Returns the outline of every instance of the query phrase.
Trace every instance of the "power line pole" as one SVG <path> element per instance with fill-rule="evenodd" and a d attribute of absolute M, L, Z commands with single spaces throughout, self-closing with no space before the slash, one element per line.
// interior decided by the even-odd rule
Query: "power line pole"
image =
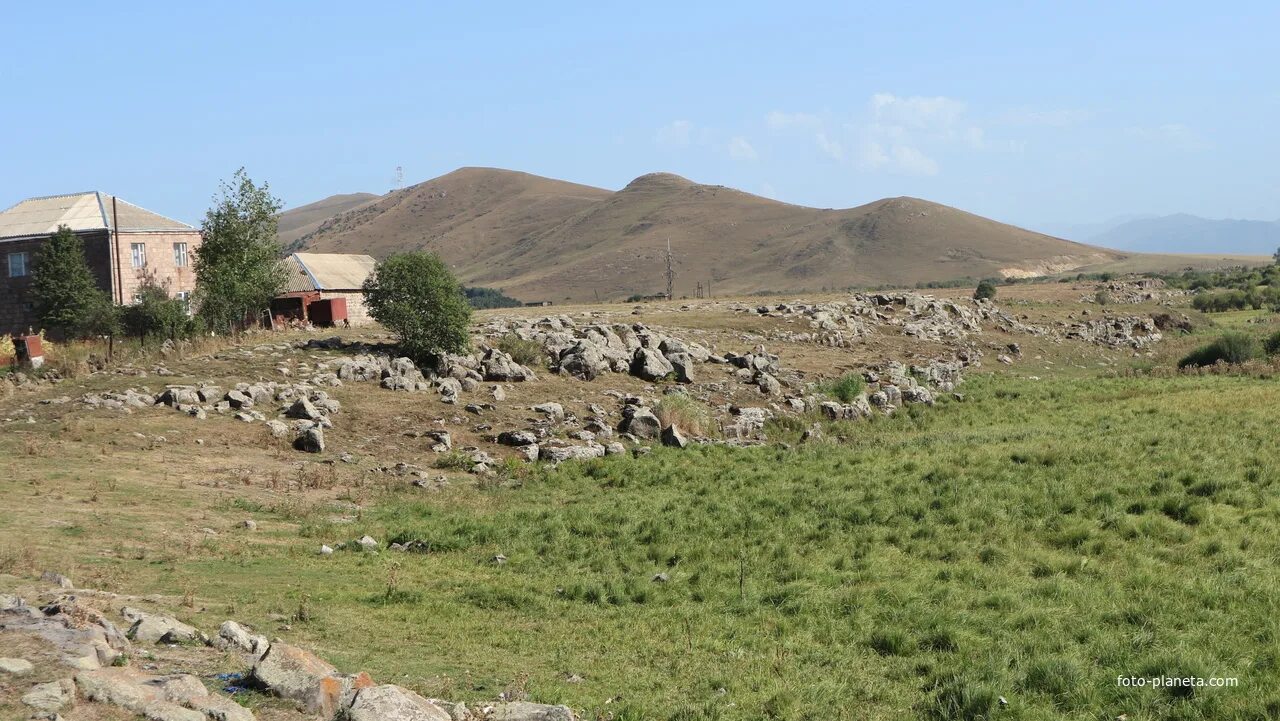
<path fill-rule="evenodd" d="M 674 297 L 674 288 L 675 274 L 673 257 L 671 249 L 670 237 L 667 238 L 666 263 L 667 299 L 671 301 Z"/>

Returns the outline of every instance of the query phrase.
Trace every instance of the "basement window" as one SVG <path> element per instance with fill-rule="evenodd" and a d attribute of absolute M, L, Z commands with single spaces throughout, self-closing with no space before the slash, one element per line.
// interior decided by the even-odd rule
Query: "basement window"
<path fill-rule="evenodd" d="M 146 248 L 144 243 L 131 243 L 132 268 L 142 268 L 146 266 Z"/>
<path fill-rule="evenodd" d="M 8 273 L 9 277 L 20 277 L 28 275 L 29 255 L 27 252 L 12 252 L 8 254 Z"/>

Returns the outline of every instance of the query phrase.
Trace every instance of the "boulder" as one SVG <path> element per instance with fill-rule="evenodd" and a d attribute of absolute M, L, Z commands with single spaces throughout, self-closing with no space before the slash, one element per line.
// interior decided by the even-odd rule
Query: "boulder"
<path fill-rule="evenodd" d="M 323 415 L 310 400 L 303 398 L 298 398 L 286 411 L 285 415 L 290 418 L 313 421 L 319 420 Z"/>
<path fill-rule="evenodd" d="M 566 460 L 598 458 L 605 455 L 605 448 L 597 444 L 590 444 L 579 446 L 541 446 L 539 453 L 539 460 L 557 464 Z"/>
<path fill-rule="evenodd" d="M 692 371 L 695 361 L 689 353 L 685 352 L 668 353 L 665 357 L 672 366 L 676 381 L 680 383 L 689 383 L 693 382 Z"/>
<path fill-rule="evenodd" d="M 630 374 L 648 381 L 660 381 L 676 371 L 673 366 L 656 348 L 641 347 L 634 352 L 630 366 Z"/>
<path fill-rule="evenodd" d="M 68 677 L 57 681 L 37 684 L 29 689 L 20 699 L 23 704 L 45 714 L 55 713 L 73 704 L 76 691 L 75 682 Z"/>
<path fill-rule="evenodd" d="M 485 354 L 480 363 L 484 381 L 491 382 L 519 382 L 533 379 L 533 373 L 527 368 L 515 362 L 510 355 L 496 348 L 490 348 Z"/>
<path fill-rule="evenodd" d="M 379 685 L 361 689 L 356 692 L 354 699 L 345 717 L 349 721 L 452 721 L 451 715 L 443 709 L 414 692 L 395 685 Z"/>
<path fill-rule="evenodd" d="M 661 441 L 664 446 L 684 449 L 688 444 L 688 441 L 680 430 L 677 425 L 673 424 L 663 429 L 661 435 Z"/>
<path fill-rule="evenodd" d="M 497 442 L 503 445 L 518 447 L 531 445 L 537 443 L 537 436 L 533 432 L 526 430 L 519 430 L 515 431 L 505 431 L 497 435 Z"/>
<path fill-rule="evenodd" d="M 273 438 L 283 438 L 287 436 L 289 432 L 289 426 L 283 422 L 278 420 L 269 420 L 266 424 Z"/>
<path fill-rule="evenodd" d="M 0 658 L 0 673 L 8 675 L 23 675 L 31 672 L 34 668 L 33 664 L 23 658 Z"/>
<path fill-rule="evenodd" d="M 222 623 L 219 629 L 218 638 L 226 646 L 250 653 L 261 654 L 265 652 L 269 646 L 269 642 L 265 636 L 252 634 L 242 626 L 234 621 L 228 620 Z"/>
<path fill-rule="evenodd" d="M 337 669 L 308 651 L 276 641 L 253 666 L 250 679 L 276 696 L 300 703 L 308 713 L 320 714 L 327 718 L 333 718 L 339 710 L 348 706 L 355 692 L 374 685 L 367 675 L 344 676 L 338 673 Z"/>
<path fill-rule="evenodd" d="M 610 366 L 603 353 L 596 345 L 584 339 L 579 341 L 573 346 L 561 352 L 559 359 L 559 368 L 563 372 L 580 379 L 590 381 L 610 370 Z"/>
<path fill-rule="evenodd" d="M 437 453 L 446 452 L 452 449 L 452 438 L 450 433 L 445 430 L 432 430 L 424 432 L 423 436 L 430 442 L 430 450 Z"/>
<path fill-rule="evenodd" d="M 554 402 L 549 402 L 532 406 L 531 410 L 541 413 L 557 421 L 564 419 L 565 413 L 562 405 Z"/>
<path fill-rule="evenodd" d="M 127 633 L 127 637 L 135 642 L 152 643 L 179 643 L 195 641 L 200 635 L 196 629 L 171 617 L 155 614 L 141 614 L 134 622 Z"/>
<path fill-rule="evenodd" d="M 649 408 L 629 406 L 624 412 L 624 417 L 618 428 L 619 432 L 628 433 L 637 438 L 644 439 L 657 439 L 661 432 L 661 423 Z"/>
<path fill-rule="evenodd" d="M 323 431 L 319 426 L 314 426 L 303 430 L 294 442 L 295 449 L 310 453 L 322 453 L 325 449 L 325 443 Z"/>
<path fill-rule="evenodd" d="M 495 705 L 487 717 L 487 721 L 577 721 L 571 709 L 562 705 L 550 705 L 527 702 L 510 702 Z"/>

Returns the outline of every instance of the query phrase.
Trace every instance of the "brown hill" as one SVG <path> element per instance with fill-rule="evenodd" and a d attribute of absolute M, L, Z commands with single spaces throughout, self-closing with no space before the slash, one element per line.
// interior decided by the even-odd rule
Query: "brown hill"
<path fill-rule="evenodd" d="M 291 245 L 300 238 L 317 230 L 323 221 L 334 216 L 364 205 L 380 197 L 370 192 L 334 195 L 319 201 L 284 211 L 277 216 L 278 226 L 278 237 L 281 243 L 287 247 Z"/>
<path fill-rule="evenodd" d="M 721 186 L 703 185 L 666 173 L 645 174 L 617 192 L 498 169 L 464 168 L 334 216 L 298 240 L 299 245 L 319 252 L 359 252 L 381 257 L 401 250 L 426 249 L 440 254 L 467 285 L 499 287 L 519 299 L 575 300 L 614 299 L 665 291 L 665 252 L 668 238 L 677 262 L 676 295 L 692 295 L 699 280 L 717 295 L 775 290 L 811 290 L 999 276 L 1037 275 L 1118 261 L 1124 254 L 1035 233 L 914 197 L 886 199 L 847 210 L 823 210 L 787 204 Z"/>

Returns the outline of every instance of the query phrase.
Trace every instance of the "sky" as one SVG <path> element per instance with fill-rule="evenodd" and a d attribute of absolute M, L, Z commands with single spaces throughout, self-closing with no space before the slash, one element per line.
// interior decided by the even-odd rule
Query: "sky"
<path fill-rule="evenodd" d="M 127 2 L 110 5 L 73 1 L 11 4 L 0 15 L 0 208 L 32 196 L 98 189 L 197 225 L 219 184 L 242 166 L 292 208 L 336 193 L 389 191 L 401 166 L 406 186 L 467 166 L 503 167 L 617 190 L 643 173 L 665 171 L 802 205 L 847 208 L 889 196 L 916 196 L 1032 228 L 1096 222 L 1119 216 L 1185 212 L 1213 218 L 1280 219 L 1280 2 L 1238 2 L 1220 6 L 1198 2 L 636 3 Z"/>

